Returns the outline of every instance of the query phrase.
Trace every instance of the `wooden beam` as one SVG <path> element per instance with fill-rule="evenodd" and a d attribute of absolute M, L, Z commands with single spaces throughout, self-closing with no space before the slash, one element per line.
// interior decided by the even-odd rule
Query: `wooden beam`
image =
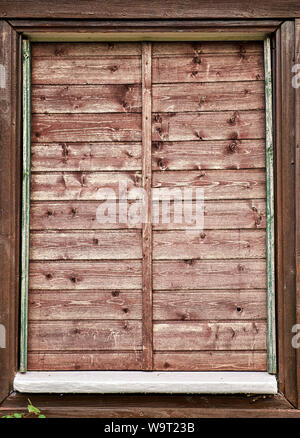
<path fill-rule="evenodd" d="M 299 79 L 296 83 L 297 87 L 295 90 L 295 130 L 296 128 L 295 137 L 295 186 L 296 218 L 296 236 L 295 240 L 296 250 L 296 300 L 297 304 L 296 311 L 297 309 L 296 320 L 297 324 L 300 324 L 300 83 Z M 300 20 L 298 19 L 295 23 L 295 63 L 298 67 L 294 73 L 299 75 L 300 55 Z M 297 349 L 297 377 L 298 399 L 298 408 L 300 405 L 300 366 L 299 368 L 300 360 L 300 348 Z"/>
<path fill-rule="evenodd" d="M 75 2 L 71 0 L 53 0 L 49 3 L 44 0 L 17 0 L 13 1 L 7 0 L 1 0 L 0 5 L 1 17 L 8 18 L 43 18 L 64 19 L 68 18 L 93 19 L 142 19 L 165 18 L 178 19 L 189 18 L 214 19 L 218 18 L 222 19 L 231 18 L 251 19 L 256 18 L 280 18 L 284 17 L 291 18 L 300 16 L 300 6 L 298 0 L 270 0 L 263 2 L 259 0 L 254 0 L 250 3 L 244 0 L 229 0 L 225 3 L 221 0 L 216 0 L 210 3 L 205 0 L 187 0 L 184 2 L 177 0 L 166 0 L 162 2 L 159 0 L 153 0 L 150 8 L 148 0 L 129 0 L 125 3 L 118 0 L 90 0 L 83 2 Z"/>
<path fill-rule="evenodd" d="M 292 67 L 294 63 L 294 21 L 286 21 L 278 32 L 276 40 L 276 78 L 275 82 L 276 102 L 276 201 L 277 220 L 276 230 L 276 256 L 277 262 L 276 279 L 277 285 L 278 335 L 279 388 L 293 405 L 297 406 L 296 350 L 292 345 L 292 338 L 295 334 L 291 331 L 296 321 L 295 265 L 295 152 L 295 113 L 294 90 L 292 86 Z"/>
<path fill-rule="evenodd" d="M 145 218 L 142 225 L 142 251 L 143 255 L 142 270 L 142 282 L 143 296 L 142 300 L 143 306 L 143 337 L 144 367 L 145 370 L 151 370 L 153 365 L 152 351 L 153 342 L 152 303 L 152 244 L 151 201 L 152 169 L 151 149 L 152 147 L 152 103 L 151 82 L 152 78 L 151 57 L 151 43 L 142 43 L 142 186 L 147 196 L 145 200 L 147 204 L 142 207 L 145 209 Z"/>
<path fill-rule="evenodd" d="M 17 368 L 18 328 L 18 294 L 19 220 L 20 193 L 18 180 L 20 163 L 19 120 L 19 79 L 18 71 L 20 56 L 20 41 L 19 37 L 9 24 L 1 20 L 0 25 L 0 133 L 1 140 L 0 149 L 0 273 L 0 331 L 1 335 L 0 344 L 0 401 L 7 397 L 12 387 L 12 381 Z"/>

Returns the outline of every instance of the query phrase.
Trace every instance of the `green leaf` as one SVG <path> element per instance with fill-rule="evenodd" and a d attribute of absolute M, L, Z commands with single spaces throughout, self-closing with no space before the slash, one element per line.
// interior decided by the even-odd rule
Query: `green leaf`
<path fill-rule="evenodd" d="M 15 418 L 23 418 L 23 414 L 18 413 L 14 413 L 13 416 Z"/>
<path fill-rule="evenodd" d="M 32 405 L 28 405 L 27 408 L 29 413 L 33 413 L 38 414 L 40 413 L 40 410 Z"/>
<path fill-rule="evenodd" d="M 46 418 L 46 416 L 42 414 L 38 415 L 38 418 Z"/>

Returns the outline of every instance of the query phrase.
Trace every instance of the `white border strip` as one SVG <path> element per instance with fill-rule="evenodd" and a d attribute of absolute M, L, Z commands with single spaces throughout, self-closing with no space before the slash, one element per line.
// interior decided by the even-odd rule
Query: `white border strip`
<path fill-rule="evenodd" d="M 264 372 L 157 372 L 123 371 L 71 371 L 67 372 L 61 371 L 48 372 L 40 371 L 32 371 L 25 373 L 18 373 L 14 380 L 14 389 L 20 392 L 45 393 L 158 393 L 235 394 L 239 393 L 264 394 L 277 394 L 277 382 L 275 376 Z"/>

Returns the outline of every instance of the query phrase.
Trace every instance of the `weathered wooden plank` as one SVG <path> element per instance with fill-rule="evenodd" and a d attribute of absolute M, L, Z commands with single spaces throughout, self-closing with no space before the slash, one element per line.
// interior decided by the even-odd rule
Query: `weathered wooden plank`
<path fill-rule="evenodd" d="M 62 262 L 38 262 L 32 261 L 30 268 L 30 289 L 47 289 L 51 290 L 64 289 L 70 289 L 74 290 L 81 289 L 113 289 L 117 288 L 124 289 L 140 289 L 142 286 L 141 261 L 131 261 L 92 261 L 86 262 L 82 261 Z"/>
<path fill-rule="evenodd" d="M 109 321 L 77 321 L 63 321 L 31 322 L 29 326 L 29 338 L 28 351 L 46 351 L 99 350 L 141 350 L 141 321 Z"/>
<path fill-rule="evenodd" d="M 203 188 L 205 200 L 216 199 L 244 199 L 265 198 L 266 194 L 265 180 L 266 178 L 264 169 L 255 170 L 251 169 L 249 170 L 217 170 L 195 171 L 157 171 L 153 173 L 153 200 L 159 199 L 160 195 L 160 188 L 167 187 L 171 189 L 195 188 Z M 196 190 L 192 190 L 192 198 L 196 200 L 198 196 Z M 182 192 L 182 197 L 185 195 Z"/>
<path fill-rule="evenodd" d="M 169 42 L 154 42 L 152 45 L 152 51 L 153 57 L 157 57 L 169 55 L 170 57 L 186 55 L 192 55 L 196 56 L 206 54 L 235 54 L 241 57 L 248 56 L 249 54 L 258 53 L 263 55 L 263 44 L 260 42 L 248 41 L 250 42 L 242 41 L 235 42 L 235 41 L 196 41 L 192 42 L 172 42 L 172 44 Z"/>
<path fill-rule="evenodd" d="M 235 55 L 213 54 L 209 55 L 199 55 L 193 56 L 187 56 L 177 57 L 169 56 L 153 58 L 153 83 L 198 82 L 206 82 L 264 80 L 263 61 L 263 57 L 259 55 L 240 56 L 239 54 Z"/>
<path fill-rule="evenodd" d="M 77 43 L 71 42 L 73 43 L 34 43 L 32 47 L 32 57 L 47 57 L 62 58 L 66 57 L 68 58 L 79 57 L 88 58 L 93 57 L 112 56 L 116 57 L 131 55 L 139 56 L 141 53 L 141 45 L 138 43 L 101 42 L 93 43 Z M 246 46 L 247 53 L 251 51 L 258 51 L 259 44 L 251 43 Z M 233 44 L 233 51 L 235 46 Z M 236 49 L 238 51 L 238 45 Z"/>
<path fill-rule="evenodd" d="M 266 350 L 266 322 L 245 322 L 195 322 L 173 321 L 174 322 L 154 323 L 153 331 L 154 351 L 165 351 L 188 350 L 192 351 L 199 350 Z"/>
<path fill-rule="evenodd" d="M 49 352 L 29 352 L 28 357 L 28 370 L 44 371 L 51 370 L 55 371 L 82 370 L 142 370 L 142 351 L 126 352 L 108 352 L 104 351 L 99 353 L 95 352 L 83 352 L 79 353 L 73 352 L 64 353 L 60 352 L 55 353 Z"/>
<path fill-rule="evenodd" d="M 266 235 L 265 230 L 226 230 L 206 230 L 201 232 L 189 231 L 154 231 L 153 236 L 153 259 L 157 260 L 162 259 L 224 259 L 247 258 L 266 258 Z"/>
<path fill-rule="evenodd" d="M 294 18 L 300 16 L 300 8 L 297 0 L 275 0 L 264 2 L 253 0 L 250 5 L 248 1 L 234 0 L 226 1 L 226 8 L 223 1 L 215 0 L 213 4 L 203 0 L 187 0 L 183 3 L 177 0 L 168 0 L 163 3 L 159 0 L 153 0 L 149 9 L 149 2 L 145 0 L 122 2 L 114 0 L 90 0 L 83 3 L 75 3 L 69 0 L 54 0 L 46 6 L 43 0 L 17 0 L 13 2 L 6 0 L 1 0 L 1 18 L 23 18 L 58 19 L 62 20 L 71 19 L 78 19 L 99 20 L 121 20 L 121 24 L 123 20 L 129 19 L 136 23 L 137 19 L 147 19 L 142 25 L 146 27 L 149 19 L 170 19 L 174 20 L 191 19 L 232 19 L 243 19 L 231 25 L 241 27 L 245 24 L 245 19 L 255 19 Z M 226 26 L 227 21 L 221 21 L 222 27 Z M 174 26 L 172 20 L 170 26 Z M 215 27 L 218 23 L 213 23 Z"/>
<path fill-rule="evenodd" d="M 30 260 L 90 260 L 113 259 L 137 259 L 142 257 L 142 246 L 141 231 L 119 231 L 97 231 L 99 232 L 76 231 L 60 233 L 56 232 L 46 232 L 31 233 L 30 240 Z"/>
<path fill-rule="evenodd" d="M 74 320 L 85 320 L 98 319 L 105 320 L 122 319 L 138 320 L 142 319 L 141 290 L 131 291 L 122 291 L 118 290 L 110 291 L 101 290 L 93 291 L 88 291 L 80 290 L 80 292 L 68 291 L 61 290 L 50 292 L 46 290 L 32 290 L 29 294 L 29 321 Z"/>
<path fill-rule="evenodd" d="M 194 260 L 189 259 L 177 261 L 153 261 L 153 290 L 202 289 L 253 289 L 251 288 L 260 289 L 266 287 L 266 261 L 262 259 L 252 260 L 245 259 L 233 260 Z"/>
<path fill-rule="evenodd" d="M 71 230 L 87 230 L 108 229 L 108 224 L 97 220 L 96 215 L 99 201 L 76 201 L 74 202 L 33 202 L 31 205 L 31 220 L 30 224 L 31 230 Z M 265 229 L 265 200 L 241 200 L 205 201 L 204 208 L 204 225 L 205 229 L 261 229 Z M 159 210 L 159 220 L 153 223 L 153 228 L 157 230 L 180 229 L 188 229 L 191 225 L 183 218 L 183 222 L 178 224 L 177 223 L 163 224 L 161 218 L 161 205 L 153 202 L 153 210 Z M 126 220 L 125 223 L 117 210 L 115 223 L 109 223 L 109 229 L 134 228 L 141 229 L 141 223 Z M 185 205 L 189 219 L 195 211 L 195 203 Z M 171 202 L 170 211 L 173 217 L 174 206 Z M 129 210 L 128 218 L 131 218 Z"/>
<path fill-rule="evenodd" d="M 56 113 L 96 113 L 127 112 L 141 112 L 141 89 L 140 85 L 78 85 L 74 86 L 70 85 L 65 86 L 61 85 L 52 85 L 50 86 L 34 86 L 32 89 L 32 113 L 39 113 L 47 114 Z"/>
<path fill-rule="evenodd" d="M 101 56 L 92 58 L 85 57 L 84 62 L 79 58 L 56 58 L 52 57 L 46 58 L 33 58 L 32 63 L 32 82 L 34 85 L 41 84 L 52 85 L 67 84 L 132 84 L 141 83 L 141 59 L 138 57 L 112 57 L 105 58 Z"/>
<path fill-rule="evenodd" d="M 152 170 L 184 170 L 229 169 L 265 168 L 265 140 L 203 141 L 170 142 L 159 141 L 152 143 Z"/>
<path fill-rule="evenodd" d="M 141 170 L 141 144 L 132 142 L 125 143 L 119 142 L 102 142 L 100 143 L 33 143 L 31 149 L 31 165 L 32 171 L 56 171 L 60 170 L 69 171 L 92 171 L 131 170 Z"/>
<path fill-rule="evenodd" d="M 32 141 L 37 142 L 70 142 L 113 141 L 141 141 L 141 115 L 136 113 L 109 113 L 107 114 L 71 114 L 49 115 L 35 114 L 32 118 Z"/>
<path fill-rule="evenodd" d="M 256 111 L 201 112 L 189 113 L 163 113 L 153 114 L 152 137 L 153 141 L 179 141 L 196 140 L 255 139 L 262 139 L 265 135 L 265 116 L 263 111 L 258 110 Z M 127 116 L 133 116 L 133 114 L 122 114 Z"/>
<path fill-rule="evenodd" d="M 20 212 L 21 208 L 20 191 L 21 184 L 20 179 L 21 172 L 20 155 L 22 153 L 21 142 L 22 135 L 20 131 L 21 122 L 20 118 L 21 112 L 21 79 L 20 75 L 22 58 L 21 57 L 21 36 L 4 20 L 0 20 L 0 61 L 1 67 L 0 118 L 0 132 L 1 136 L 0 157 L 0 274 L 0 329 L 1 333 L 0 350 L 0 403 L 13 391 L 13 380 L 18 367 L 18 323 L 20 272 L 19 273 L 20 257 Z"/>
<path fill-rule="evenodd" d="M 32 174 L 31 181 L 31 200 L 74 200 L 78 199 L 85 200 L 97 200 L 116 199 L 127 194 L 130 189 L 141 186 L 141 172 L 132 173 L 128 172 L 111 172 L 107 173 L 93 172 L 83 172 L 69 173 L 61 172 L 59 173 L 44 173 Z M 103 190 L 107 190 L 106 198 Z"/>
<path fill-rule="evenodd" d="M 264 81 L 246 81 L 244 82 L 228 82 L 196 83 L 153 84 L 153 112 L 173 112 L 210 111 L 239 110 L 247 110 L 264 109 Z M 76 105 L 77 101 L 72 103 Z M 47 103 L 47 99 L 43 106 Z"/>
<path fill-rule="evenodd" d="M 184 321 L 203 320 L 249 320 L 266 319 L 267 315 L 266 310 L 266 290 L 256 290 L 226 291 L 215 290 L 207 291 L 203 290 L 183 291 L 156 291 L 153 295 L 153 317 L 155 321 L 168 320 L 180 320 Z"/>
<path fill-rule="evenodd" d="M 200 352 L 179 352 L 175 353 L 171 352 L 165 353 L 160 352 L 154 353 L 154 370 L 175 371 L 179 371 L 183 370 L 190 371 L 266 371 L 266 364 L 267 360 L 265 351 L 202 351 Z"/>
<path fill-rule="evenodd" d="M 152 303 L 152 228 L 151 219 L 152 215 L 151 202 L 152 168 L 152 161 L 151 157 L 152 147 L 152 117 L 152 48 L 151 43 L 146 42 L 142 44 L 142 140 L 142 186 L 146 194 L 145 202 L 143 206 L 143 215 L 147 219 L 142 222 L 142 286 L 143 292 L 142 296 L 143 320 L 143 368 L 150 371 L 153 367 L 153 339 L 152 312 L 153 308 Z"/>

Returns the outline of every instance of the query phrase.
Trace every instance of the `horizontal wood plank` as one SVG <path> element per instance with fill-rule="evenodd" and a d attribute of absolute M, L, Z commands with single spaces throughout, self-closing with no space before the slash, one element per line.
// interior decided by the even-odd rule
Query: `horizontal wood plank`
<path fill-rule="evenodd" d="M 87 58 L 91 57 L 114 56 L 134 55 L 138 57 L 141 53 L 141 46 L 139 43 L 105 42 L 77 43 L 71 42 L 73 43 L 36 43 L 32 44 L 32 57 L 52 57 L 56 58 L 73 57 L 71 58 L 80 57 Z M 247 44 L 247 52 L 258 50 L 258 44 L 251 44 L 248 48 Z"/>
<path fill-rule="evenodd" d="M 167 351 L 188 350 L 192 351 L 199 350 L 266 350 L 266 322 L 205 322 L 192 322 L 176 321 L 162 323 L 160 322 L 154 323 L 153 330 L 154 351 Z"/>
<path fill-rule="evenodd" d="M 220 199 L 244 199 L 265 198 L 266 194 L 266 180 L 265 171 L 262 169 L 256 170 L 252 169 L 250 170 L 217 170 L 195 171 L 157 171 L 153 173 L 152 184 L 153 188 L 152 193 L 153 200 L 158 200 L 163 194 L 161 188 L 170 188 L 170 194 L 173 193 L 180 201 L 180 195 L 184 200 L 184 196 L 183 188 L 191 188 L 191 195 L 192 199 L 200 198 L 204 195 L 205 200 Z M 196 188 L 202 188 L 204 193 L 197 194 Z"/>
<path fill-rule="evenodd" d="M 108 113 L 103 114 L 65 114 L 53 115 L 35 114 L 32 118 L 32 142 L 65 142 L 120 141 L 141 141 L 141 115 L 136 113 Z"/>
<path fill-rule="evenodd" d="M 210 291 L 200 290 L 195 290 L 191 291 L 156 291 L 153 295 L 153 317 L 155 321 L 168 320 L 180 320 L 184 321 L 203 320 L 247 320 L 266 319 L 266 290 L 221 291 L 215 290 Z"/>
<path fill-rule="evenodd" d="M 239 81 L 260 80 L 264 80 L 263 61 L 263 57 L 259 54 L 244 56 L 239 54 L 233 55 L 215 54 L 207 55 L 197 54 L 197 55 L 177 57 L 169 56 L 153 58 L 153 83 L 200 82 Z"/>
<path fill-rule="evenodd" d="M 57 290 L 64 289 L 68 290 L 89 289 L 113 289 L 117 288 L 124 289 L 140 289 L 142 284 L 141 267 L 141 261 L 131 261 L 79 261 L 66 262 L 64 261 L 55 262 L 51 261 L 47 262 L 38 262 L 32 261 L 30 265 L 30 272 L 29 289 L 42 289 Z"/>
<path fill-rule="evenodd" d="M 106 58 L 101 56 L 99 57 L 84 57 L 84 60 L 79 58 L 65 58 L 51 57 L 47 58 L 39 57 L 32 59 L 32 84 L 35 85 L 84 84 L 132 84 L 141 83 L 141 61 L 140 57 L 110 57 Z"/>
<path fill-rule="evenodd" d="M 128 143 L 116 142 L 86 143 L 34 143 L 31 146 L 31 165 L 32 171 L 56 171 L 60 170 L 69 171 L 86 171 L 141 170 L 141 143 L 127 142 Z"/>
<path fill-rule="evenodd" d="M 30 226 L 31 230 L 85 230 L 135 228 L 141 229 L 141 223 L 128 220 L 124 221 L 119 215 L 117 210 L 116 217 L 116 222 L 107 224 L 97 220 L 96 213 L 99 206 L 99 201 L 48 202 L 39 202 L 33 201 L 31 205 L 31 217 Z M 266 211 L 265 200 L 240 200 L 206 201 L 204 204 L 204 229 L 264 229 L 266 225 Z M 153 210 L 158 210 L 159 213 L 157 222 L 153 221 L 153 228 L 157 230 L 188 229 L 192 226 L 183 218 L 182 223 L 162 223 L 161 210 L 159 203 L 153 203 Z M 194 203 L 186 204 L 188 218 L 195 214 L 196 209 Z M 174 207 L 171 203 L 170 208 L 172 218 Z"/>
<path fill-rule="evenodd" d="M 152 143 L 152 170 L 195 170 L 218 169 L 234 169 L 265 168 L 265 140 L 242 140 L 216 141 L 202 141 L 198 139 L 197 141 L 172 142 L 158 141 Z"/>
<path fill-rule="evenodd" d="M 88 172 L 70 173 L 61 172 L 57 173 L 33 173 L 31 176 L 31 200 L 75 200 L 79 199 L 84 200 L 97 200 L 116 199 L 127 194 L 130 189 L 141 186 L 141 172 L 136 172 L 132 173 L 126 172 L 119 173 L 115 172 L 104 173 Z"/>
<path fill-rule="evenodd" d="M 261 42 L 249 41 L 250 42 L 242 41 L 202 41 L 196 41 L 192 42 L 172 42 L 172 45 L 168 42 L 154 42 L 152 45 L 152 53 L 153 57 L 168 56 L 172 57 L 186 55 L 196 56 L 206 54 L 235 54 L 241 56 L 241 57 L 256 53 L 263 55 L 263 45 Z"/>
<path fill-rule="evenodd" d="M 30 260 L 90 260 L 113 259 L 138 259 L 142 257 L 141 240 L 141 231 L 119 231 L 99 231 L 95 232 L 79 231 L 66 232 L 62 233 L 56 232 L 47 232 L 31 233 L 30 238 Z"/>
<path fill-rule="evenodd" d="M 247 259 L 229 260 L 199 260 L 188 259 L 180 261 L 153 261 L 153 290 L 199 289 L 260 289 L 266 287 L 266 261 L 262 259 L 252 260 Z"/>
<path fill-rule="evenodd" d="M 266 371 L 267 367 L 267 353 L 263 351 L 202 351 L 200 352 L 178 352 L 176 353 L 172 352 L 164 353 L 160 352 L 154 353 L 154 370 L 171 371 L 179 371 L 183 370 L 190 371 Z"/>
<path fill-rule="evenodd" d="M 59 351 L 104 350 L 141 350 L 141 321 L 109 321 L 109 325 L 107 321 L 74 321 L 61 321 L 32 322 L 29 324 L 28 351 Z"/>
<path fill-rule="evenodd" d="M 74 86 L 70 85 L 34 86 L 32 88 L 32 112 L 45 114 L 58 113 L 92 113 L 133 112 L 141 112 L 141 89 L 140 85 L 121 85 L 80 85 Z"/>
<path fill-rule="evenodd" d="M 152 137 L 153 141 L 180 141 L 197 140 L 256 139 L 261 139 L 265 137 L 265 116 L 263 111 L 258 110 L 256 111 L 239 111 L 217 112 L 173 113 L 161 113 L 153 114 Z M 129 116 L 133 116 L 133 114 L 122 114 Z"/>
<path fill-rule="evenodd" d="M 205 111 L 242 110 L 247 110 L 264 109 L 264 81 L 250 81 L 248 82 L 222 82 L 200 83 L 189 83 L 159 84 L 153 85 L 152 94 L 153 92 L 153 112 L 187 112 L 196 111 L 200 112 Z M 93 102 L 91 102 L 91 109 L 93 106 Z M 74 101 L 74 106 L 78 103 Z M 87 90 L 88 95 L 90 90 Z M 48 104 L 46 99 L 45 104 Z"/>
<path fill-rule="evenodd" d="M 186 231 L 154 231 L 153 236 L 153 259 L 157 260 L 162 259 L 224 259 L 247 258 L 265 258 L 266 254 L 266 235 L 265 230 L 207 230 L 198 232 L 185 230 Z"/>
<path fill-rule="evenodd" d="M 46 290 L 40 291 L 31 290 L 29 293 L 29 321 L 48 320 L 95 320 L 99 319 L 104 320 L 124 319 L 137 320 L 142 319 L 141 290 L 131 291 L 125 291 L 115 290 L 111 291 L 99 290 L 95 291 L 83 290 L 77 292 L 61 290 L 51 292 Z"/>
<path fill-rule="evenodd" d="M 96 352 L 83 352 L 79 353 L 73 352 L 66 353 L 62 352 L 58 352 L 54 353 L 50 352 L 29 352 L 28 357 L 28 370 L 45 371 L 58 371 L 93 370 L 142 370 L 142 352 L 137 350 L 133 352 Z"/>

